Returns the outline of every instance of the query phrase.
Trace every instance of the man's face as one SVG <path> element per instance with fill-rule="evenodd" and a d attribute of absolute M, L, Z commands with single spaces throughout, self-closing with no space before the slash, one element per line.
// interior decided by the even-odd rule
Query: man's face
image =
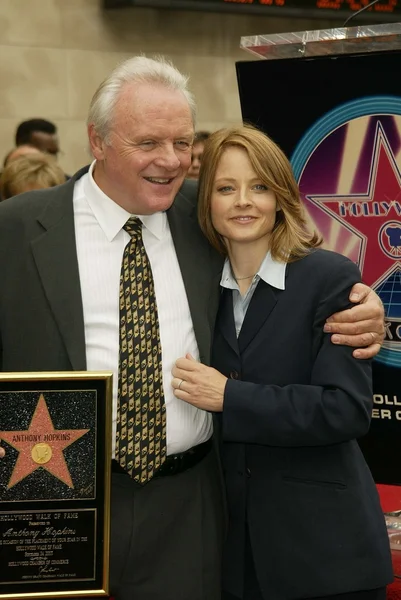
<path fill-rule="evenodd" d="M 115 106 L 107 143 L 99 138 L 93 126 L 89 126 L 89 135 L 93 154 L 97 161 L 94 170 L 94 179 L 104 193 L 130 213 L 144 215 L 166 210 L 171 206 L 182 184 L 191 162 L 191 150 L 194 133 L 191 112 L 187 101 L 182 93 L 156 84 L 127 84 L 122 90 Z"/>
<path fill-rule="evenodd" d="M 58 138 L 56 134 L 50 134 L 43 132 L 39 131 L 35 131 L 31 133 L 30 144 L 34 146 L 41 151 L 45 153 L 50 154 L 56 157 L 60 151 Z"/>

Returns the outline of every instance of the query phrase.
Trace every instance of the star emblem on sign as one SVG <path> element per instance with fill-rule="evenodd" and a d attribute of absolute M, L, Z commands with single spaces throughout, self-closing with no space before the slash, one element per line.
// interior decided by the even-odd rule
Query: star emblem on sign
<path fill-rule="evenodd" d="M 332 195 L 309 195 L 305 197 L 356 235 L 361 240 L 358 263 L 365 283 L 374 288 L 389 277 L 393 272 L 401 270 L 401 174 L 390 145 L 380 122 L 378 122 L 376 128 L 366 194 Z"/>
<path fill-rule="evenodd" d="M 70 488 L 74 487 L 63 452 L 63 450 L 87 433 L 90 429 L 70 430 L 59 430 L 54 428 L 44 396 L 40 394 L 29 428 L 22 431 L 0 431 L 0 439 L 5 441 L 19 452 L 18 457 L 7 487 L 9 489 L 40 468 L 44 469 L 63 482 Z"/>

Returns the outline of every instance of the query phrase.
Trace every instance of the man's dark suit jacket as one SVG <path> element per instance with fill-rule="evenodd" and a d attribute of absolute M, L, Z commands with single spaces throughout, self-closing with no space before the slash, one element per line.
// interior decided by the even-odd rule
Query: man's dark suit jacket
<path fill-rule="evenodd" d="M 41 371 L 86 370 L 86 358 L 83 311 L 75 237 L 73 202 L 74 182 L 88 170 L 84 169 L 65 184 L 48 190 L 27 193 L 7 200 L 0 204 L 0 339 L 2 371 Z M 222 260 L 211 248 L 198 227 L 196 212 L 196 185 L 185 181 L 173 205 L 166 213 L 183 279 L 201 359 L 204 363 L 209 363 L 213 329 L 219 301 L 219 282 Z M 121 528 L 133 527 L 133 520 L 128 525 L 124 520 L 124 510 L 121 514 L 111 509 L 111 545 L 110 586 L 125 598 L 129 596 L 133 584 L 121 580 L 120 562 L 124 553 L 130 550 L 130 535 L 122 537 Z M 211 588 L 218 584 L 219 564 L 217 559 L 215 572 L 210 573 L 203 553 L 208 542 L 203 547 L 193 546 L 192 560 L 198 560 L 205 570 L 205 580 Z M 213 470 L 208 485 L 210 505 L 215 492 L 216 515 L 204 515 L 214 526 L 220 513 L 221 489 L 217 488 L 214 459 L 210 464 Z M 113 478 L 112 495 L 117 506 L 127 500 L 126 487 Z M 180 497 L 180 487 L 189 485 L 178 478 L 176 494 Z M 146 589 L 158 590 L 158 581 L 151 581 Z M 219 532 L 204 537 L 208 540 L 218 540 Z M 180 547 L 172 561 L 180 565 Z M 192 576 L 189 570 L 182 578 L 188 580 Z M 214 548 L 210 550 L 216 556 L 220 550 Z M 167 497 L 161 493 L 161 502 Z"/>
<path fill-rule="evenodd" d="M 86 370 L 83 311 L 76 249 L 73 207 L 73 192 L 75 181 L 88 171 L 86 166 L 64 185 L 46 190 L 29 192 L 0 203 L 0 325 L 1 371 Z M 208 244 L 199 229 L 196 212 L 196 185 L 186 180 L 167 214 L 188 299 L 192 319 L 202 362 L 209 363 L 212 334 L 219 297 L 218 285 L 221 269 L 221 260 Z"/>
<path fill-rule="evenodd" d="M 371 370 L 369 362 L 353 359 L 351 348 L 332 344 L 329 335 L 323 333 L 324 322 L 332 313 L 347 307 L 350 287 L 361 278 L 357 267 L 343 256 L 318 249 L 304 258 L 287 266 L 284 291 L 276 289 L 262 281 L 258 284 L 246 315 L 238 340 L 235 333 L 231 291 L 225 290 L 217 320 L 212 364 L 230 378 L 226 387 L 222 420 L 223 460 L 228 496 L 230 526 L 225 555 L 223 589 L 231 594 L 241 596 L 246 523 L 248 524 L 255 565 L 265 600 L 286 600 L 332 595 L 381 587 L 392 580 L 392 572 L 387 533 L 374 482 L 355 439 L 368 432 L 372 406 Z"/>

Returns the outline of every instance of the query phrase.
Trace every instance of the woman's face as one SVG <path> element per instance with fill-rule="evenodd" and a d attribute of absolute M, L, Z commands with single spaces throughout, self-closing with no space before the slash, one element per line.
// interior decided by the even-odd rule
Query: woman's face
<path fill-rule="evenodd" d="M 262 240 L 266 241 L 266 252 L 269 246 L 270 235 L 274 227 L 278 208 L 275 193 L 267 188 L 254 171 L 246 151 L 238 147 L 229 147 L 224 151 L 218 164 L 212 189 L 211 206 L 212 222 L 215 228 L 225 239 L 228 245 L 258 243 Z"/>

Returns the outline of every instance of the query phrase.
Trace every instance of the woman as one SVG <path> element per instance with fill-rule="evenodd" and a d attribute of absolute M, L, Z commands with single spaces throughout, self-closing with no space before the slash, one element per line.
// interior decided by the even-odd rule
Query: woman
<path fill-rule="evenodd" d="M 222 293 L 214 340 L 213 368 L 197 363 L 189 356 L 177 360 L 172 384 L 177 398 L 220 414 L 223 460 L 229 511 L 229 528 L 223 567 L 223 599 L 274 600 L 317 598 L 373 600 L 385 599 L 385 586 L 393 578 L 387 533 L 375 486 L 356 439 L 368 432 L 372 406 L 371 363 L 353 359 L 350 347 L 333 345 L 322 329 L 328 315 L 347 307 L 350 288 L 361 278 L 356 265 L 341 255 L 319 249 L 319 236 L 308 233 L 299 193 L 289 162 L 279 148 L 261 132 L 247 126 L 213 133 L 205 148 L 200 176 L 199 213 L 201 227 L 211 243 L 227 256 L 221 281 Z"/>
<path fill-rule="evenodd" d="M 25 192 L 53 187 L 64 183 L 66 179 L 65 175 L 53 158 L 38 151 L 34 151 L 34 153 L 27 154 L 8 162 L 1 175 L 0 182 L 0 196 L 4 200 Z"/>

